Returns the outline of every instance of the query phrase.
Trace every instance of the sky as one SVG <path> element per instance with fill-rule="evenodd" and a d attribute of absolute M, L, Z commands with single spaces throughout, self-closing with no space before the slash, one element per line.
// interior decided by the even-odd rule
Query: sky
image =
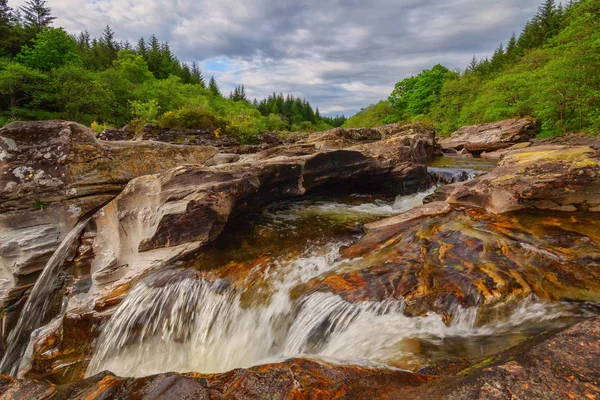
<path fill-rule="evenodd" d="M 305 98 L 325 115 L 345 114 L 349 116 L 366 106 L 388 97 L 396 82 L 440 63 L 451 69 L 465 68 L 474 55 L 479 58 L 490 56 L 501 42 L 505 43 L 513 32 L 518 34 L 543 0 L 220 0 L 46 0 L 56 17 L 55 26 L 61 26 L 73 34 L 86 29 L 98 37 L 108 23 L 113 29 L 118 39 L 136 43 L 140 37 L 155 34 L 162 41 L 167 41 L 178 58 L 185 62 L 198 61 L 205 77 L 215 76 L 223 92 L 227 93 L 237 84 L 244 84 L 249 97 L 260 99 L 274 92 L 290 93 Z M 25 0 L 9 0 L 9 6 L 16 7 L 24 4 Z"/>

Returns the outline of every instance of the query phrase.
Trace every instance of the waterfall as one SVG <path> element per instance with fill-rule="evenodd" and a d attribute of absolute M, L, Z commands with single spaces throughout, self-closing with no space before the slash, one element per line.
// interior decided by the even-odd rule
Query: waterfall
<path fill-rule="evenodd" d="M 90 219 L 89 218 L 79 222 L 62 241 L 59 246 L 45 266 L 42 272 L 36 282 L 20 314 L 18 322 L 8 336 L 8 344 L 6 352 L 0 364 L 0 371 L 4 374 L 16 376 L 18 372 L 24 352 L 27 346 L 31 334 L 35 329 L 39 328 L 45 317 L 48 310 L 54 289 L 54 284 L 59 270 L 64 263 L 75 240 L 77 240 Z"/>
<path fill-rule="evenodd" d="M 460 338 L 464 341 L 479 336 L 483 338 L 512 332 L 515 326 L 523 326 L 553 320 L 565 314 L 565 308 L 541 302 L 534 298 L 525 299 L 505 320 L 494 321 L 491 325 L 477 326 L 476 321 L 478 310 L 456 307 L 450 325 L 445 324 L 441 315 L 431 314 L 420 317 L 405 316 L 403 300 L 375 302 L 349 303 L 334 293 L 310 292 L 294 300 L 292 295 L 294 287 L 335 268 L 344 267 L 336 260 L 339 248 L 336 244 L 325 255 L 299 258 L 285 263 L 281 261 L 264 275 L 274 287 L 268 301 L 243 304 L 242 291 L 219 280 L 213 282 L 191 277 L 182 270 L 161 271 L 136 285 L 107 324 L 97 343 L 95 352 L 87 371 L 87 377 L 108 369 L 119 376 L 144 376 L 170 371 L 215 373 L 298 357 L 322 358 L 355 365 L 393 365 L 398 357 L 415 358 L 411 345 L 417 339 L 440 345 L 447 338 Z"/>

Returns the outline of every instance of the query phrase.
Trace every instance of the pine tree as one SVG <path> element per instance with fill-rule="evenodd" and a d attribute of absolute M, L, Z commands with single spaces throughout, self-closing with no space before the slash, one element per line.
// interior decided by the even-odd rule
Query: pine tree
<path fill-rule="evenodd" d="M 101 61 L 101 65 L 103 69 L 108 68 L 113 65 L 113 62 L 117 59 L 118 55 L 119 48 L 118 44 L 114 41 L 114 32 L 108 24 L 104 29 L 102 37 L 100 40 L 100 44 L 102 56 Z"/>
<path fill-rule="evenodd" d="M 25 6 L 21 7 L 25 26 L 35 34 L 39 33 L 45 28 L 50 27 L 56 18 L 52 16 L 50 7 L 46 7 L 46 0 L 31 0 L 26 2 Z"/>
<path fill-rule="evenodd" d="M 222 95 L 219 89 L 215 79 L 214 76 L 211 76 L 211 79 L 210 79 L 208 88 L 213 95 L 218 97 L 222 97 Z"/>
<path fill-rule="evenodd" d="M 147 51 L 148 51 L 146 43 L 144 37 L 141 37 L 138 42 L 136 49 L 136 53 L 144 58 L 144 60 L 147 60 Z"/>
<path fill-rule="evenodd" d="M 201 85 L 204 89 L 205 85 L 204 79 L 201 72 L 196 62 L 193 62 L 191 71 L 192 79 L 191 83 Z"/>
<path fill-rule="evenodd" d="M 475 72 L 479 66 L 479 62 L 476 57 L 477 56 L 473 56 L 473 57 L 468 67 L 467 66 L 467 71 L 471 72 Z"/>
<path fill-rule="evenodd" d="M 12 40 L 13 28 L 15 21 L 13 12 L 12 8 L 8 6 L 7 0 L 0 0 L 0 57 L 11 53 L 11 44 Z"/>

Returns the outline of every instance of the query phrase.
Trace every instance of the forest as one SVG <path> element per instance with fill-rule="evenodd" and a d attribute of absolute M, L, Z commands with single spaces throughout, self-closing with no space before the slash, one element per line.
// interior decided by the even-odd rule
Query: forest
<path fill-rule="evenodd" d="M 440 134 L 449 134 L 461 126 L 495 121 L 515 117 L 529 117 L 537 121 L 540 126 L 542 136 L 554 135 L 569 131 L 582 131 L 592 134 L 600 133 L 600 2 L 596 0 L 571 1 L 567 4 L 557 4 L 552 0 L 546 0 L 535 15 L 526 25 L 520 35 L 513 34 L 506 43 L 499 46 L 491 57 L 482 59 L 473 58 L 469 65 L 462 71 L 452 71 L 442 65 L 436 65 L 415 76 L 407 78 L 397 83 L 388 99 L 365 108 L 346 122 L 345 127 L 371 127 L 384 123 L 409 120 L 421 120 L 433 122 Z"/>
<path fill-rule="evenodd" d="M 597 135 L 600 130 L 600 2 L 593 0 L 572 1 L 567 4 L 556 4 L 554 0 L 546 0 L 519 35 L 514 34 L 488 58 L 472 60 L 464 70 L 453 70 L 438 64 L 396 84 L 388 99 L 364 108 L 351 118 L 322 116 L 307 100 L 289 94 L 275 93 L 262 100 L 248 99 L 244 85 L 240 84 L 229 94 L 223 93 L 214 77 L 204 77 L 197 62 L 189 64 L 179 61 L 168 45 L 153 35 L 134 44 L 116 40 L 112 27 L 106 26 L 101 37 L 94 39 L 87 30 L 75 36 L 53 26 L 55 18 L 44 0 L 32 0 L 19 9 L 12 9 L 5 0 L 0 0 L 0 126 L 14 120 L 67 119 L 77 121 L 100 131 L 108 127 L 135 126 L 151 123 L 174 128 L 211 128 L 252 142 L 261 131 L 320 131 L 340 126 L 350 128 L 375 126 L 387 123 L 414 120 L 432 122 L 440 134 L 449 134 L 461 126 L 517 117 L 528 117 L 537 120 L 544 136 L 575 130 Z"/>
<path fill-rule="evenodd" d="M 222 92 L 214 77 L 206 80 L 196 62 L 189 65 L 178 60 L 168 45 L 152 35 L 147 39 L 142 36 L 136 44 L 115 40 L 115 32 L 107 25 L 100 38 L 93 38 L 87 30 L 73 37 L 63 29 L 52 26 L 55 18 L 44 0 L 31 0 L 18 10 L 9 7 L 7 0 L 0 0 L 0 126 L 14 120 L 68 119 L 90 126 L 98 131 L 127 124 L 142 126 L 146 123 L 157 123 L 163 127 L 220 129 L 223 133 L 236 135 L 245 141 L 252 141 L 260 131 L 303 131 L 324 130 L 343 125 L 345 117 L 324 117 L 305 100 L 291 95 L 275 94 L 261 101 L 248 99 L 243 85 L 239 85 L 228 95 Z"/>

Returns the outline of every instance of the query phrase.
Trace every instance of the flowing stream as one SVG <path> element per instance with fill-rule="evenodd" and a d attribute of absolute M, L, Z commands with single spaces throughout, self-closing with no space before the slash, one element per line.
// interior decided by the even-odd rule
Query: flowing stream
<path fill-rule="evenodd" d="M 8 347 L 0 365 L 0 371 L 5 374 L 16 376 L 25 350 L 31 334 L 36 329 L 40 327 L 50 307 L 50 303 L 53 297 L 52 294 L 56 288 L 55 282 L 58 276 L 59 271 L 70 251 L 73 244 L 79 237 L 90 219 L 88 218 L 79 222 L 63 240 L 59 246 L 45 266 L 34 286 L 22 310 L 18 321 L 15 327 L 10 333 L 8 339 Z"/>
<path fill-rule="evenodd" d="M 313 279 L 341 269 L 355 261 L 340 259 L 340 249 L 359 238 L 362 224 L 406 211 L 420 205 L 431 190 L 390 200 L 358 196 L 336 199 L 315 198 L 271 205 L 261 214 L 230 227 L 217 243 L 193 260 L 170 270 L 156 272 L 135 286 L 107 324 L 96 345 L 95 353 L 87 371 L 88 377 L 106 369 L 122 376 L 142 376 L 169 371 L 214 373 L 297 357 L 319 358 L 344 364 L 388 366 L 416 370 L 433 362 L 468 357 L 487 356 L 518 343 L 533 334 L 567 324 L 583 312 L 570 304 L 541 302 L 532 295 L 512 307 L 506 317 L 481 325 L 477 323 L 477 308 L 464 309 L 456 304 L 451 323 L 445 323 L 441 315 L 432 313 L 419 317 L 406 317 L 402 300 L 350 303 L 335 294 L 323 292 L 302 292 L 302 288 Z M 472 174 L 460 174 L 469 180 Z"/>

